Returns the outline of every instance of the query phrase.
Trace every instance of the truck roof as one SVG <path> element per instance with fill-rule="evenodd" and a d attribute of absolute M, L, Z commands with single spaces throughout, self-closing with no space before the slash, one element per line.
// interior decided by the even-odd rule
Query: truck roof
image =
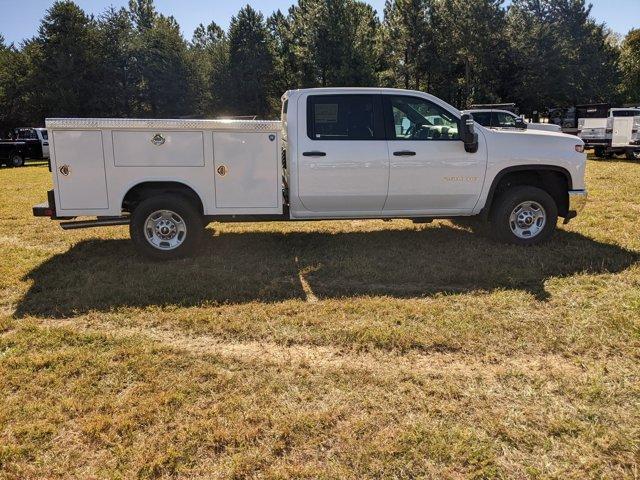
<path fill-rule="evenodd" d="M 453 113 L 461 114 L 461 111 L 448 103 L 428 93 L 415 90 L 400 89 L 394 88 L 366 87 L 322 87 L 318 88 L 313 88 L 290 90 L 286 91 L 282 97 L 283 101 L 306 94 L 322 94 L 326 95 L 337 94 L 377 94 L 400 95 L 406 95 L 422 97 L 440 106 Z"/>
<path fill-rule="evenodd" d="M 497 112 L 506 113 L 515 116 L 519 116 L 513 112 L 506 110 L 501 109 L 479 108 L 471 108 L 473 109 L 464 110 L 465 112 L 476 113 L 488 113 Z"/>

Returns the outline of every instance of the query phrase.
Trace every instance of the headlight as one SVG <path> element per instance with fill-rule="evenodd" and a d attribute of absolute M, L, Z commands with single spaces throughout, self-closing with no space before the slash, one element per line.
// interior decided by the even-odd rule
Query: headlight
<path fill-rule="evenodd" d="M 585 148 L 583 144 L 579 145 L 575 145 L 575 148 L 576 152 L 580 153 L 584 153 Z"/>

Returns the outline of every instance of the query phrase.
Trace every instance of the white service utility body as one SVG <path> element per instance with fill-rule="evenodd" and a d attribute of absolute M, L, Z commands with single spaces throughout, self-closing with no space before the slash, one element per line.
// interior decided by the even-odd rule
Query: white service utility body
<path fill-rule="evenodd" d="M 629 160 L 640 160 L 640 108 L 610 108 L 608 117 L 602 118 L 579 118 L 578 123 L 578 135 L 585 143 L 585 148 L 593 148 L 597 157 L 606 157 L 616 154 L 625 154 Z"/>
<path fill-rule="evenodd" d="M 465 115 L 442 100 L 422 92 L 374 88 L 333 88 L 287 91 L 284 96 L 281 121 L 110 119 L 48 119 L 53 186 L 46 203 L 34 207 L 34 215 L 61 220 L 64 229 L 129 223 L 133 241 L 147 255 L 163 258 L 180 256 L 192 250 L 200 239 L 203 226 L 212 221 L 247 221 L 388 218 L 408 218 L 420 223 L 440 218 L 478 215 L 492 222 L 497 238 L 519 244 L 537 243 L 551 236 L 558 216 L 571 220 L 586 200 L 584 177 L 586 160 L 582 141 L 574 136 L 544 131 L 491 130 L 474 123 L 471 115 Z M 97 217 L 79 221 L 76 217 Z"/>

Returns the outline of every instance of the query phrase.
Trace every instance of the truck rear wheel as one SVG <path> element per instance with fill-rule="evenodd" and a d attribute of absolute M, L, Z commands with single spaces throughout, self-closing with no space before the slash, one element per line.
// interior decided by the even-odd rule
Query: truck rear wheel
<path fill-rule="evenodd" d="M 605 148 L 603 147 L 595 147 L 594 150 L 594 155 L 598 158 L 604 158 L 605 156 Z"/>
<path fill-rule="evenodd" d="M 12 154 L 9 161 L 9 165 L 13 167 L 20 167 L 24 165 L 24 159 L 21 155 L 17 154 Z"/>
<path fill-rule="evenodd" d="M 626 151 L 626 156 L 628 160 L 640 160 L 640 150 L 634 150 L 630 149 Z"/>
<path fill-rule="evenodd" d="M 500 241 L 520 245 L 535 245 L 548 240 L 555 230 L 558 216 L 557 206 L 553 198 L 545 191 L 539 188 L 531 186 L 516 186 L 501 194 L 495 202 L 491 214 L 491 226 L 494 236 Z"/>
<path fill-rule="evenodd" d="M 169 259 L 180 258 L 192 254 L 202 239 L 204 228 L 202 216 L 189 201 L 178 195 L 163 195 L 149 198 L 141 202 L 133 211 L 130 224 L 130 235 L 137 249 L 145 256 L 156 259 Z"/>

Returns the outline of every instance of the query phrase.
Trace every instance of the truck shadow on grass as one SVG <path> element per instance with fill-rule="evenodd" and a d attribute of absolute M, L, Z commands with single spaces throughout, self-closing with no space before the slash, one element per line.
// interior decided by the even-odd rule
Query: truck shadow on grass
<path fill-rule="evenodd" d="M 65 253 L 53 257 L 26 275 L 33 285 L 17 305 L 16 316 L 39 316 L 59 318 L 82 314 L 92 310 L 107 311 L 121 307 L 138 307 L 171 305 L 186 306 L 221 303 L 274 302 L 290 299 L 305 299 L 310 292 L 320 299 L 368 295 L 410 298 L 429 296 L 438 293 L 457 293 L 477 290 L 518 289 L 530 292 L 543 302 L 549 296 L 543 287 L 546 279 L 582 273 L 613 273 L 625 270 L 640 260 L 640 254 L 610 244 L 600 243 L 576 233 L 559 231 L 551 242 L 540 247 L 524 248 L 498 244 L 471 232 L 442 225 L 425 231 L 402 230 L 344 233 L 236 233 L 207 236 L 199 254 L 192 258 L 167 262 L 153 262 L 138 257 L 131 243 L 125 240 L 93 240 L 80 243 Z"/>

